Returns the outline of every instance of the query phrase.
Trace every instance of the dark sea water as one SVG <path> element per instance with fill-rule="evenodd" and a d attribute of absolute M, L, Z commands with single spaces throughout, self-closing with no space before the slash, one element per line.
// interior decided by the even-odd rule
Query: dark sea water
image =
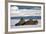
<path fill-rule="evenodd" d="M 41 19 L 41 16 L 21 16 L 17 17 L 11 17 L 11 19 L 18 19 L 22 18 L 27 19 Z"/>

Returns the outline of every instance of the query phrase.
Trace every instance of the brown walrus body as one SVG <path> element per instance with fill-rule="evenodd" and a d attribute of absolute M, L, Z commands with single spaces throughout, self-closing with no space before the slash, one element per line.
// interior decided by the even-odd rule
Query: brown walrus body
<path fill-rule="evenodd" d="M 34 25 L 38 24 L 38 21 L 36 20 L 34 21 L 31 19 L 25 22 L 25 21 L 22 17 L 21 20 L 20 19 L 19 23 L 15 24 L 15 26 L 24 25 Z"/>

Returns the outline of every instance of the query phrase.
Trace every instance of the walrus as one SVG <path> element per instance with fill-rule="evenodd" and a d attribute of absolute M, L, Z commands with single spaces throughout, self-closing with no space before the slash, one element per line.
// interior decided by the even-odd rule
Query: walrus
<path fill-rule="evenodd" d="M 26 25 L 34 25 L 38 24 L 38 21 L 37 20 L 33 21 L 34 20 L 30 19 L 27 21 L 25 21 L 22 17 L 19 22 L 16 24 L 15 25 L 15 26 Z"/>

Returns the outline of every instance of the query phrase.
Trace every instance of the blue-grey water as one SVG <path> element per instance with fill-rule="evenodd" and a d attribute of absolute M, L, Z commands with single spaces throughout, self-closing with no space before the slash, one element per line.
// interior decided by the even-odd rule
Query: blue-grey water
<path fill-rule="evenodd" d="M 14 16 L 16 17 L 11 17 L 11 19 L 18 19 L 22 18 L 27 19 L 41 19 L 41 16 L 16 16 L 18 17 Z"/>

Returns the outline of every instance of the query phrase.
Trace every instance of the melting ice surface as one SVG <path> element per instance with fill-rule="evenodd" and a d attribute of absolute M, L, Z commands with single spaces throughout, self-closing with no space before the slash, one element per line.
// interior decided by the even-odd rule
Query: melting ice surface
<path fill-rule="evenodd" d="M 18 19 L 14 19 L 12 20 L 11 21 L 11 28 L 17 28 L 15 27 L 19 28 L 22 27 L 20 28 L 27 27 L 32 27 L 30 28 L 40 27 L 41 21 L 42 20 L 38 19 L 38 24 L 36 25 L 27 25 L 21 26 L 23 25 L 19 26 L 16 26 L 14 25 L 20 21 L 20 19 L 16 20 Z M 27 21 L 28 21 L 28 19 L 24 20 Z"/>

